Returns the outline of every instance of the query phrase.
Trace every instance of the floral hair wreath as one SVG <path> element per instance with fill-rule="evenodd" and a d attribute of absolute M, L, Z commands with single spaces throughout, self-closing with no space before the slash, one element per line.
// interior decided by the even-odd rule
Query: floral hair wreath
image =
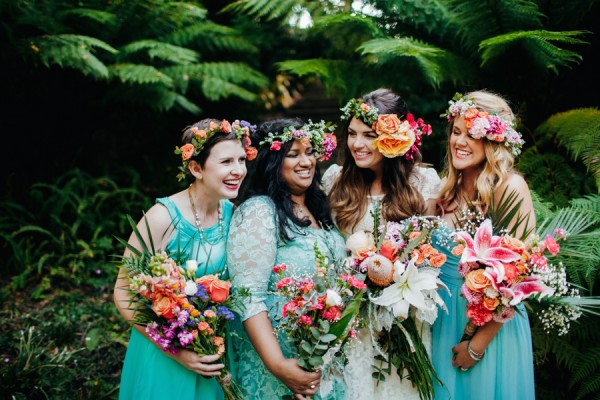
<path fill-rule="evenodd" d="M 524 142 L 522 135 L 513 128 L 515 119 L 507 120 L 498 115 L 495 115 L 478 109 L 476 104 L 473 100 L 466 97 L 460 93 L 456 93 L 451 101 L 449 101 L 449 107 L 445 114 L 441 115 L 451 122 L 456 116 L 464 116 L 465 125 L 470 136 L 475 139 L 479 139 L 486 138 L 491 141 L 498 142 L 503 142 L 515 156 L 519 155 Z"/>
<path fill-rule="evenodd" d="M 278 152 L 283 144 L 293 139 L 301 141 L 306 144 L 311 143 L 314 149 L 316 158 L 320 161 L 325 161 L 329 159 L 337 146 L 337 141 L 334 132 L 336 125 L 322 121 L 314 124 L 310 119 L 309 122 L 298 129 L 294 125 L 284 128 L 283 133 L 275 133 L 269 132 L 266 138 L 259 143 L 259 147 L 265 144 L 270 144 L 269 150 Z"/>
<path fill-rule="evenodd" d="M 381 154 L 388 158 L 392 158 L 403 156 L 410 161 L 414 160 L 414 156 L 418 153 L 422 136 L 431 134 L 432 130 L 430 125 L 425 123 L 420 117 L 416 121 L 411 113 L 407 113 L 406 119 L 400 120 L 397 114 L 380 114 L 377 107 L 369 105 L 361 99 L 351 99 L 341 110 L 343 114 L 341 120 L 349 120 L 353 117 L 359 119 L 372 128 L 379 135 L 373 142 L 373 146 L 378 149 Z"/>
<path fill-rule="evenodd" d="M 250 134 L 256 130 L 256 125 L 252 125 L 248 122 L 243 120 L 242 121 L 236 120 L 231 124 L 225 119 L 218 123 L 211 121 L 207 130 L 200 129 L 195 126 L 189 128 L 194 135 L 191 142 L 175 149 L 174 154 L 181 154 L 182 160 L 182 164 L 179 168 L 180 171 L 177 176 L 179 181 L 185 179 L 185 175 L 189 173 L 188 167 L 191 158 L 197 156 L 203 149 L 206 142 L 213 136 L 218 133 L 223 133 L 228 134 L 233 132 L 243 145 L 248 160 L 254 159 L 257 154 L 257 149 L 251 145 Z"/>

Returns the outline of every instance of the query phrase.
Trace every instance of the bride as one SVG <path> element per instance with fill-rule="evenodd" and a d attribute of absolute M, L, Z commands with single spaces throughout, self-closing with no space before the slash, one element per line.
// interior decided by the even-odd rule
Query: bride
<path fill-rule="evenodd" d="M 414 215 L 434 215 L 435 201 L 438 195 L 440 180 L 435 170 L 418 166 L 421 156 L 418 149 L 421 137 L 414 137 L 404 129 L 399 119 L 407 116 L 407 106 L 400 96 L 388 89 L 379 89 L 365 95 L 360 99 L 351 99 L 342 110 L 348 121 L 345 126 L 347 141 L 343 166 L 333 165 L 324 173 L 323 186 L 328 194 L 335 223 L 341 232 L 347 236 L 358 231 L 373 231 L 374 223 L 371 213 L 375 205 L 381 205 L 381 217 L 387 221 L 400 221 Z M 419 394 L 409 379 L 401 379 L 395 369 L 382 381 L 375 380 L 372 375 L 376 352 L 372 345 L 371 334 L 368 328 L 363 328 L 358 334 L 358 340 L 354 341 L 346 352 L 348 363 L 344 371 L 344 378 L 347 388 L 347 399 L 387 399 L 392 398 L 419 399 Z M 431 348 L 430 326 L 417 320 L 417 325 L 421 330 L 423 343 L 429 353 Z M 377 133 L 372 127 L 377 121 Z"/>

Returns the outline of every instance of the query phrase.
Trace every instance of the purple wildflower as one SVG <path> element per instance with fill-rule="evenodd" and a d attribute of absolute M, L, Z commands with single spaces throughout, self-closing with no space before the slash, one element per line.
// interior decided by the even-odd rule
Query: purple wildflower
<path fill-rule="evenodd" d="M 219 306 L 216 311 L 217 315 L 222 315 L 224 316 L 226 320 L 234 320 L 235 318 L 235 314 L 229 310 L 226 306 Z"/>

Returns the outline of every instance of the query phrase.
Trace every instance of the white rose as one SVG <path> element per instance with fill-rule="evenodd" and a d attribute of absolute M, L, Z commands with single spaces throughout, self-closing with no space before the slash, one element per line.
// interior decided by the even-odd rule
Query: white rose
<path fill-rule="evenodd" d="M 331 289 L 327 289 L 326 294 L 326 300 L 325 302 L 328 307 L 334 306 L 338 306 L 342 305 L 342 299 L 340 295 L 335 291 Z"/>
<path fill-rule="evenodd" d="M 346 243 L 346 247 L 351 253 L 353 257 L 358 258 L 356 257 L 362 258 L 367 252 L 376 250 L 373 235 L 369 232 L 361 231 L 355 233 L 348 238 Z"/>
<path fill-rule="evenodd" d="M 196 260 L 187 260 L 185 264 L 186 268 L 186 270 L 192 274 L 193 276 L 196 272 L 198 267 L 198 264 Z"/>
<path fill-rule="evenodd" d="M 186 281 L 186 283 L 184 291 L 187 296 L 192 296 L 196 294 L 197 290 L 197 284 L 193 281 Z"/>

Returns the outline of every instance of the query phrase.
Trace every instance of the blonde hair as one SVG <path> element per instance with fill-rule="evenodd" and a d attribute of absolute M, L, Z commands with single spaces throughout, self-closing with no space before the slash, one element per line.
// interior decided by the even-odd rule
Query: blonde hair
<path fill-rule="evenodd" d="M 475 199 L 473 203 L 485 213 L 491 204 L 495 189 L 501 185 L 514 171 L 515 156 L 504 144 L 483 139 L 485 158 L 483 168 L 475 183 Z M 438 200 L 438 206 L 445 210 L 454 210 L 454 204 L 463 195 L 460 191 L 462 184 L 462 172 L 452 166 L 452 152 L 450 146 L 450 139 L 453 129 L 453 121 L 450 121 L 447 131 L 448 136 L 446 162 L 444 173 L 446 181 L 440 192 Z M 513 120 L 515 116 L 505 99 L 498 95 L 488 91 L 482 90 L 468 93 L 464 97 L 472 99 L 479 110 L 496 114 L 507 120 Z"/>

